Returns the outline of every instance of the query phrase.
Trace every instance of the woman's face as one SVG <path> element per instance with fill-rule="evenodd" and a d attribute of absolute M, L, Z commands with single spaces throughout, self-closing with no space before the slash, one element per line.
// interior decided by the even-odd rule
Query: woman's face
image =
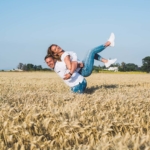
<path fill-rule="evenodd" d="M 51 51 L 55 53 L 53 54 L 57 54 L 56 55 L 62 52 L 63 51 L 62 48 L 57 45 L 58 46 L 53 46 L 51 47 Z"/>

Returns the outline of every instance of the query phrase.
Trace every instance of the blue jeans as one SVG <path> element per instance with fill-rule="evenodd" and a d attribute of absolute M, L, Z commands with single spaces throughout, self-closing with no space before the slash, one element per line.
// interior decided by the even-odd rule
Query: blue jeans
<path fill-rule="evenodd" d="M 85 91 L 87 84 L 86 80 L 85 79 L 81 82 L 83 83 L 80 83 L 77 85 L 73 87 L 71 87 L 71 91 L 75 93 L 83 93 Z"/>
<path fill-rule="evenodd" d="M 91 75 L 93 68 L 94 63 L 94 59 L 99 60 L 103 59 L 102 58 L 101 56 L 96 53 L 98 53 L 102 51 L 106 48 L 104 45 L 101 45 L 89 51 L 86 56 L 84 60 L 83 61 L 84 66 L 79 72 L 82 76 L 86 77 L 90 75 Z"/>
<path fill-rule="evenodd" d="M 90 75 L 91 75 L 93 68 L 94 63 L 94 59 L 99 60 L 103 59 L 102 58 L 101 56 L 96 53 L 98 53 L 102 51 L 106 48 L 104 45 L 100 45 L 102 46 L 99 46 L 89 51 L 86 56 L 84 60 L 83 59 L 84 66 L 79 72 L 82 76 L 86 77 Z M 71 91 L 75 93 L 83 93 L 85 91 L 87 84 L 86 80 L 85 79 L 81 82 L 83 83 L 80 83 L 77 85 L 71 88 Z"/>

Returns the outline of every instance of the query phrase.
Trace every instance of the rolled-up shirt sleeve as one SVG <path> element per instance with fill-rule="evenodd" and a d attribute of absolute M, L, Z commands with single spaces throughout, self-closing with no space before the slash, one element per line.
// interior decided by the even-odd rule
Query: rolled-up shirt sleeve
<path fill-rule="evenodd" d="M 70 54 L 71 60 L 73 61 L 77 61 L 77 54 L 73 52 L 69 52 Z"/>
<path fill-rule="evenodd" d="M 78 61 L 77 56 L 77 54 L 71 51 L 66 51 L 68 52 L 64 52 L 61 56 L 61 61 L 65 62 L 64 61 L 65 57 L 69 55 L 70 56 L 70 60 L 73 61 Z"/>

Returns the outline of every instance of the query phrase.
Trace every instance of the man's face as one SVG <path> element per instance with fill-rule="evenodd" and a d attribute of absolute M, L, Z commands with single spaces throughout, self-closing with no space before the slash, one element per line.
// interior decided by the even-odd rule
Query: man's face
<path fill-rule="evenodd" d="M 45 60 L 48 66 L 53 69 L 55 65 L 55 62 L 53 58 L 51 57 L 49 57 Z"/>

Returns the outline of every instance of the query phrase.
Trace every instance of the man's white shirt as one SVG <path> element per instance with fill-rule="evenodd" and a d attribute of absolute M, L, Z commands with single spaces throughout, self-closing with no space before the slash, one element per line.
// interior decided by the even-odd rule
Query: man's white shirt
<path fill-rule="evenodd" d="M 72 87 L 77 85 L 83 81 L 84 79 L 84 77 L 79 74 L 79 73 L 75 71 L 72 75 L 70 79 L 66 80 L 63 79 L 65 76 L 65 74 L 69 73 L 69 70 L 68 70 L 64 61 L 59 62 L 58 60 L 55 64 L 54 71 L 59 75 L 68 86 Z"/>

